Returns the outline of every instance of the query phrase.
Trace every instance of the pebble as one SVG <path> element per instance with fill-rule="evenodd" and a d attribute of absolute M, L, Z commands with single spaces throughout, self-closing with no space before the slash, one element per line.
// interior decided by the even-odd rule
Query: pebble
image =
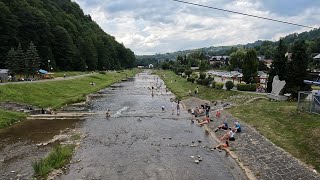
<path fill-rule="evenodd" d="M 198 143 L 201 143 L 203 141 L 199 140 L 198 139 Z"/>
<path fill-rule="evenodd" d="M 173 138 L 169 137 L 170 140 Z"/>
<path fill-rule="evenodd" d="M 11 173 L 15 173 L 15 171 L 11 171 Z"/>
<path fill-rule="evenodd" d="M 317 172 L 314 168 L 313 173 L 317 173 Z"/>
<path fill-rule="evenodd" d="M 201 157 L 197 160 L 202 161 L 204 159 Z"/>
<path fill-rule="evenodd" d="M 193 161 L 197 164 L 199 163 L 199 160 L 197 160 Z"/>
<path fill-rule="evenodd" d="M 189 156 L 192 158 L 194 158 L 194 156 Z"/>

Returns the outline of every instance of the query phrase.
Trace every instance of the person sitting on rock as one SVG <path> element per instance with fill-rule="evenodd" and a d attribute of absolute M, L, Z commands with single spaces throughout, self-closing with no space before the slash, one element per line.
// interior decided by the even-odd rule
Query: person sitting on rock
<path fill-rule="evenodd" d="M 221 115 L 220 111 L 218 109 L 216 112 L 216 117 L 220 117 Z"/>
<path fill-rule="evenodd" d="M 227 140 L 225 143 L 221 143 L 212 149 L 218 149 L 216 148 L 220 149 L 224 148 L 224 149 L 229 147 L 229 143 Z"/>
<path fill-rule="evenodd" d="M 210 123 L 210 119 L 209 116 L 205 116 L 202 122 L 201 123 L 198 119 L 198 123 L 200 123 L 197 125 L 201 126 L 205 124 L 206 124 Z"/>
<path fill-rule="evenodd" d="M 219 129 L 228 130 L 229 126 L 228 128 L 228 123 L 225 121 L 224 120 L 223 124 L 219 125 L 217 129 L 215 131 L 216 133 Z"/>
<path fill-rule="evenodd" d="M 231 129 L 233 130 L 237 130 L 235 131 L 239 133 L 243 130 L 241 130 L 241 126 L 239 122 L 237 121 L 233 123 L 235 124 L 234 128 Z"/>
<path fill-rule="evenodd" d="M 234 129 L 229 131 L 221 138 L 222 142 L 223 140 L 230 141 L 235 141 L 235 137 L 234 137 L 236 130 Z"/>

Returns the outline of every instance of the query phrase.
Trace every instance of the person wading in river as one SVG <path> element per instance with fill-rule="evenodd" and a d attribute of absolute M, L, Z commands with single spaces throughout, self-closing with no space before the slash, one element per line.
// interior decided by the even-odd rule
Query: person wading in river
<path fill-rule="evenodd" d="M 180 101 L 178 99 L 177 106 L 177 115 L 180 115 Z"/>

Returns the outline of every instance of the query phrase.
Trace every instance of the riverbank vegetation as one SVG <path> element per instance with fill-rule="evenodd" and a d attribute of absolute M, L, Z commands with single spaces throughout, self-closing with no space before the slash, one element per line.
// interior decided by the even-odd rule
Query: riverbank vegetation
<path fill-rule="evenodd" d="M 0 110 L 0 129 L 11 125 L 12 124 L 26 117 L 26 114 L 18 112 L 9 111 L 1 109 Z"/>
<path fill-rule="evenodd" d="M 240 119 L 258 130 L 262 134 L 278 146 L 281 147 L 294 156 L 300 159 L 308 164 L 313 166 L 316 170 L 320 171 L 320 150 L 319 146 L 320 142 L 320 126 L 319 115 L 312 114 L 308 113 L 298 112 L 296 108 L 296 102 L 273 102 L 266 100 L 260 100 L 247 103 L 250 99 L 262 96 L 254 94 L 242 92 L 221 90 L 214 89 L 189 82 L 184 78 L 175 74 L 171 71 L 164 71 L 160 70 L 154 72 L 164 80 L 168 88 L 180 99 L 185 99 L 189 97 L 188 93 L 189 89 L 193 92 L 196 87 L 199 87 L 198 97 L 209 101 L 222 100 L 238 104 L 229 110 L 235 117 Z"/>
<path fill-rule="evenodd" d="M 17 84 L 9 84 L 0 86 L 1 95 L 0 98 L 0 102 L 6 101 L 24 103 L 33 105 L 38 107 L 45 108 L 47 107 L 58 108 L 64 105 L 85 100 L 86 95 L 94 92 L 100 89 L 119 81 L 124 78 L 132 76 L 138 71 L 136 70 L 126 70 L 117 72 L 115 71 L 104 74 L 96 74 L 80 78 L 75 79 L 58 81 L 48 82 L 33 83 Z M 94 82 L 95 86 L 89 84 Z"/>
<path fill-rule="evenodd" d="M 0 102 L 11 102 L 24 103 L 36 106 L 40 108 L 45 108 L 49 107 L 57 109 L 67 104 L 79 102 L 86 100 L 86 95 L 97 91 L 103 88 L 113 84 L 127 77 L 134 76 L 140 70 L 136 69 L 132 69 L 134 70 L 115 71 L 103 73 L 99 73 L 88 76 L 83 77 L 74 79 L 48 82 L 41 82 L 18 84 L 9 84 L 0 86 Z M 0 110 L 0 128 L 8 126 L 14 122 L 25 117 L 26 116 L 20 113 L 11 112 Z"/>
<path fill-rule="evenodd" d="M 52 170 L 61 168 L 62 167 L 66 164 L 67 164 L 71 157 L 75 148 L 75 145 L 69 145 L 61 146 L 63 145 L 59 145 L 53 149 L 48 156 L 38 161 L 32 163 L 33 168 L 35 173 L 34 176 L 37 177 L 46 177 Z"/>

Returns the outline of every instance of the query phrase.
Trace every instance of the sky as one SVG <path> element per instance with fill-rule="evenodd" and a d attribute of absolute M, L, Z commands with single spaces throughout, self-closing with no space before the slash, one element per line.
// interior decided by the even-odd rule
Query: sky
<path fill-rule="evenodd" d="M 245 44 L 259 40 L 271 40 L 275 41 L 282 37 L 292 33 L 297 33 L 310 30 L 310 29 L 239 15 L 180 3 L 170 0 L 73 0 L 78 3 L 83 10 L 85 14 L 90 14 L 93 20 L 99 24 L 105 32 L 115 37 L 117 41 L 134 51 L 136 55 L 147 55 L 151 54 L 173 52 L 182 50 L 214 46 Z M 245 13 L 301 24 L 318 28 L 320 23 L 320 4 L 320 0 L 191 0 L 184 0 L 190 2 Z"/>

